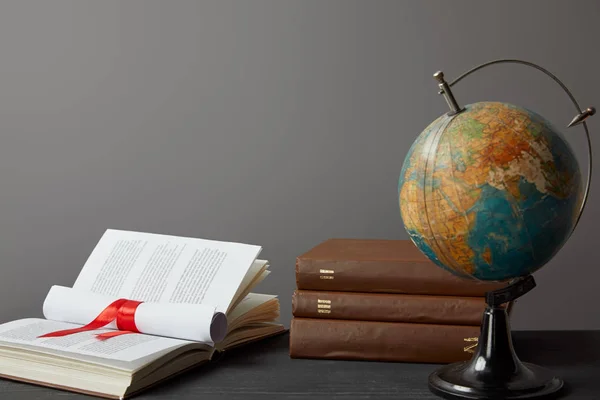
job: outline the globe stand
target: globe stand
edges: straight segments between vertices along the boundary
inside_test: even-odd
[[[553,398],[563,386],[563,381],[548,370],[537,365],[521,362],[516,355],[512,343],[510,326],[506,308],[501,305],[513,301],[535,287],[535,282],[532,276],[528,276],[502,289],[486,293],[487,306],[484,314],[477,349],[470,361],[451,364],[434,371],[429,378],[429,388],[434,394],[447,399],[543,399]]]

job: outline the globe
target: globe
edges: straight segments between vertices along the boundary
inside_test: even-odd
[[[418,137],[411,147],[402,166],[398,188],[400,210],[405,229],[416,246],[430,259],[441,267],[459,276],[471,279],[487,281],[503,281],[528,275],[545,265],[559,250],[569,237],[576,223],[583,194],[583,188],[580,170],[574,153],[562,136],[546,119],[531,111],[511,104],[496,102],[479,102],[465,107],[464,111],[454,115],[443,115],[429,125]]]

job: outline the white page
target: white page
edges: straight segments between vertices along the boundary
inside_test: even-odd
[[[217,343],[223,340],[227,331],[227,319],[224,313],[215,312],[215,307],[201,304],[142,303],[138,306],[134,315],[135,323],[140,333],[197,341],[209,344]],[[53,286],[44,301],[43,310],[44,317],[49,320],[59,321],[84,325],[92,321],[110,304],[118,298],[60,286]],[[104,327],[110,329],[118,329],[114,321]]]
[[[51,349],[71,353],[80,354],[109,359],[131,362],[154,355],[158,356],[164,354],[166,350],[172,350],[176,348],[193,342],[163,337],[139,334],[129,334],[116,337],[103,341],[96,339],[95,335],[109,330],[97,330],[78,333],[62,337],[52,338],[38,338],[38,336],[55,331],[80,327],[80,325],[41,319],[22,319],[0,325],[0,342],[11,343],[33,346],[43,349]]]
[[[202,304],[216,307],[216,311],[226,313],[241,283],[261,250],[260,246],[128,231],[107,230],[86,262],[74,285],[75,289],[117,297],[148,302]]]
[[[228,309],[228,313],[235,305],[235,303],[241,301],[243,297],[259,283],[270,273],[268,270],[269,266],[267,260],[255,260],[243,279],[235,294],[234,295],[233,300]],[[258,276],[263,275],[265,276]]]

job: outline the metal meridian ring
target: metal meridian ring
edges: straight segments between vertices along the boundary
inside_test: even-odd
[[[563,82],[547,70],[540,66],[527,61],[516,59],[498,59],[481,64],[469,70],[461,75],[453,81],[449,83],[450,88],[469,75],[488,66],[496,64],[508,63],[519,64],[531,67],[540,71],[547,75],[557,83],[569,97],[575,107],[578,115],[582,110],[572,94]],[[587,202],[590,190],[592,175],[592,146],[589,131],[586,123],[584,120],[582,124],[584,128],[587,140],[588,148],[588,167],[587,180],[582,201],[580,206],[579,213],[571,234],[572,234],[579,222]]]

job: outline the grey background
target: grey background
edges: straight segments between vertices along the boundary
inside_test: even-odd
[[[403,158],[413,140],[428,123],[447,110],[444,100],[437,95],[432,73],[441,68],[451,78],[478,63],[501,57],[518,57],[542,64],[563,79],[583,105],[599,104],[599,3],[591,1],[466,2],[426,1],[31,1],[0,1],[0,321],[41,314],[42,299],[52,284],[70,285],[105,228],[127,229],[261,244],[274,272],[259,289],[281,296],[283,320],[289,322],[296,256],[328,237],[406,238],[397,206],[397,179]],[[539,286],[515,308],[514,329],[600,329],[600,315],[597,311],[599,269],[596,262],[599,184],[594,184],[588,210],[577,232],[554,260],[536,275]],[[563,127],[575,112],[562,91],[543,75],[521,66],[492,67],[459,85],[454,92],[461,104],[487,100],[510,101],[533,109]],[[578,152],[586,150],[581,128],[570,135]],[[592,134],[599,130],[600,120],[591,119]],[[593,149],[599,154],[599,139]]]

